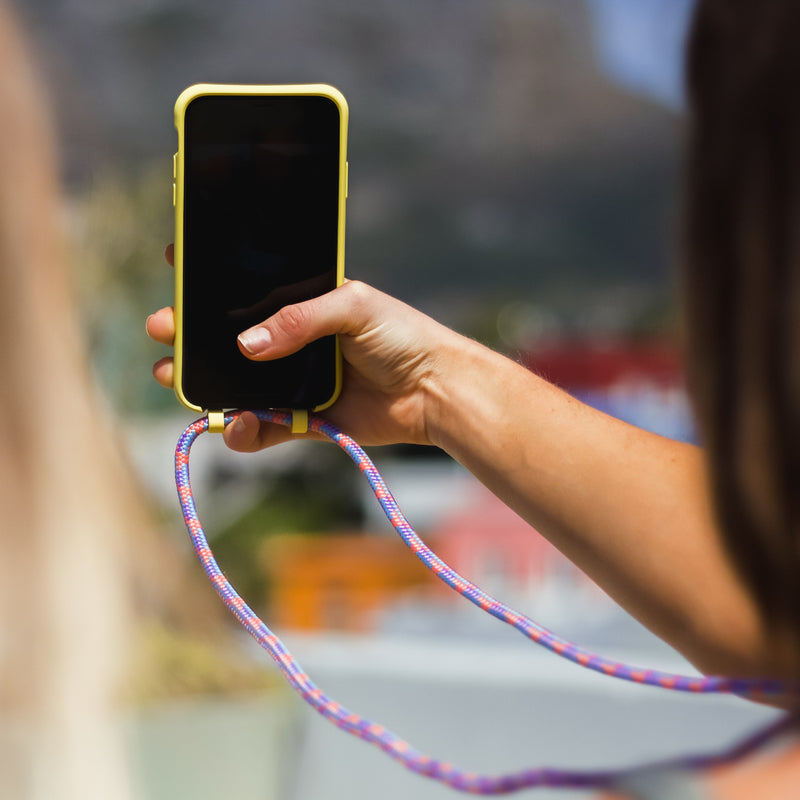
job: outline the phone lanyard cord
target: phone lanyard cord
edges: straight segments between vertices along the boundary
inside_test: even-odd
[[[389,730],[350,711],[324,694],[302,669],[280,640],[242,599],[221,571],[212,553],[196,511],[189,475],[189,456],[193,442],[208,429],[208,417],[203,417],[189,426],[180,437],[175,452],[175,478],[184,519],[196,553],[209,579],[227,607],[247,631],[275,661],[289,683],[309,705],[340,728],[376,746],[416,773],[429,777],[460,791],[489,795],[542,786],[571,788],[606,787],[635,770],[575,771],[547,768],[530,769],[503,776],[484,776],[465,772],[448,763],[424,755]],[[589,669],[614,678],[676,691],[696,693],[727,693],[755,699],[795,692],[797,688],[780,680],[685,676],[632,666],[596,655],[561,638],[524,615],[511,609],[456,572],[426,546],[407,521],[372,461],[354,440],[320,417],[309,416],[308,429],[321,433],[345,451],[365,476],[391,524],[411,551],[442,581],[484,611],[515,628],[528,638],[559,656]],[[682,759],[660,765],[687,768],[704,768],[738,758],[797,723],[795,716],[787,715],[726,753]],[[292,427],[292,414],[272,411],[255,411],[260,420]],[[240,412],[225,414],[225,424],[230,423]]]

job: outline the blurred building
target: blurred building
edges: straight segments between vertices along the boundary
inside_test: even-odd
[[[525,366],[590,405],[613,416],[658,434],[682,441],[695,441],[696,434],[686,390],[682,360],[678,348],[667,339],[635,340],[599,337],[586,340],[562,340],[539,346],[522,359]]]
[[[523,358],[524,366],[571,392],[610,391],[622,384],[652,385],[662,388],[680,388],[683,384],[683,371],[678,351],[672,344],[661,340],[633,341],[620,338],[594,338],[574,341],[568,339],[538,346]]]
[[[474,582],[504,587],[517,595],[545,579],[557,562],[563,558],[555,548],[526,522],[486,489],[477,485],[465,500],[460,510],[447,518],[435,533],[438,554],[447,562],[470,577]]]

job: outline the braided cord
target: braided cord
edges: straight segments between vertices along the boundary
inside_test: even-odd
[[[483,776],[462,771],[450,764],[425,755],[384,727],[359,716],[330,698],[309,678],[281,641],[242,599],[219,568],[210,548],[196,510],[189,476],[189,456],[193,442],[208,429],[208,419],[204,417],[189,425],[180,438],[175,451],[175,477],[183,516],[196,553],[209,579],[225,604],[246,630],[273,659],[289,683],[311,707],[338,727],[378,747],[413,772],[432,778],[455,789],[473,794],[496,795],[533,787],[603,788],[620,778],[626,771],[571,771],[548,768],[531,769],[504,776]],[[364,475],[393,527],[412,552],[442,581],[477,606],[548,650],[576,664],[614,678],[677,691],[697,693],[730,693],[755,699],[787,693],[787,684],[779,680],[684,676],[632,666],[598,656],[563,639],[492,597],[455,571],[427,547],[407,521],[371,459],[354,440],[320,417],[309,416],[308,428],[324,435],[346,452]],[[794,717],[787,716],[724,754],[689,758],[673,763],[688,768],[707,767],[738,758],[794,724]],[[255,411],[258,419],[292,428],[292,414],[274,411]],[[225,414],[226,426],[242,412]]]

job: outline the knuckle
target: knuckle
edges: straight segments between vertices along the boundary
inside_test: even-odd
[[[282,308],[277,314],[275,318],[276,325],[283,334],[292,340],[306,338],[309,321],[309,314],[304,304],[294,304]]]
[[[347,303],[350,308],[354,310],[362,309],[368,305],[370,295],[372,291],[371,287],[361,281],[353,280],[341,285],[340,290],[347,294]]]
[[[365,297],[369,290],[366,284],[359,280],[350,280],[339,288],[351,295],[353,300],[360,300]]]

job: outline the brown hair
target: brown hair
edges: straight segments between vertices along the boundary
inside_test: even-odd
[[[773,631],[789,631],[800,641],[800,3],[783,0],[700,0],[689,42],[687,61],[689,128],[684,273],[688,342],[689,381],[708,458],[718,517],[728,551]]]

